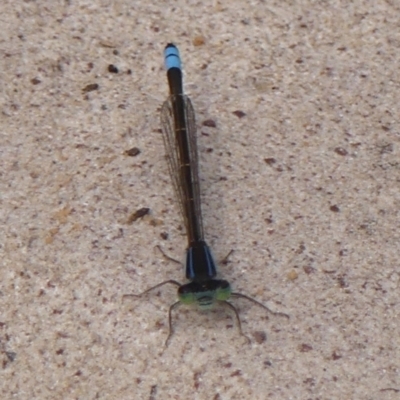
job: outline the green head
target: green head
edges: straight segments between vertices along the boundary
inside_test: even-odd
[[[180,286],[178,290],[178,297],[180,302],[186,305],[197,304],[200,309],[207,309],[212,308],[217,301],[225,301],[229,299],[232,292],[230,284],[225,280],[218,280],[212,279],[202,282],[196,282],[194,281]]]

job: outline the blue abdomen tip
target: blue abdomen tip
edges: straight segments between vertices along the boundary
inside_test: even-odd
[[[165,67],[167,71],[172,68],[176,68],[181,69],[181,64],[180,59],[179,52],[177,48],[174,44],[170,43],[166,47],[164,51],[165,63]]]

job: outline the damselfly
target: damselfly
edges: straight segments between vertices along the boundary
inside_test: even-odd
[[[216,264],[209,248],[204,239],[200,198],[199,175],[195,115],[191,101],[183,92],[183,88],[181,64],[178,49],[174,44],[168,44],[164,51],[165,63],[170,91],[170,96],[162,106],[161,115],[161,122],[165,149],[171,178],[185,224],[188,242],[185,267],[188,283],[182,284],[174,280],[168,280],[150,288],[138,295],[127,295],[131,296],[142,296],[166,284],[172,284],[178,286],[178,300],[169,307],[168,317],[169,323],[169,334],[166,341],[167,346],[173,333],[172,314],[173,310],[182,304],[189,305],[194,303],[202,309],[212,308],[216,303],[222,303],[229,307],[235,314],[239,331],[249,341],[248,337],[243,334],[239,314],[235,306],[228,301],[231,298],[244,298],[261,307],[274,315],[278,315],[290,318],[287,314],[272,311],[266,306],[253,298],[241,293],[233,292],[228,281],[216,278],[217,274]]]

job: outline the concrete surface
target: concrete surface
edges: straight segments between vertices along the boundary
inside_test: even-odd
[[[0,391],[2,399],[378,399],[400,399],[400,331],[399,293],[400,125],[400,7],[397,1],[209,1],[140,2],[130,1],[5,1],[0,5],[0,153],[0,216],[2,236],[0,251]],[[206,237],[219,261],[232,249],[236,249],[228,264],[220,267],[221,274],[236,290],[257,298],[274,310],[290,314],[290,320],[272,316],[247,301],[237,300],[244,331],[253,340],[250,345],[239,335],[231,312],[223,307],[207,313],[183,308],[174,314],[175,333],[167,350],[163,346],[168,333],[167,307],[176,300],[175,288],[163,287],[148,299],[123,299],[123,294],[138,293],[166,279],[185,280],[181,267],[164,259],[155,246],[160,245],[171,257],[182,259],[186,240],[166,167],[158,113],[168,91],[162,56],[164,45],[171,40],[179,47],[184,64],[186,92],[191,96],[197,115]],[[146,206],[150,214],[128,224],[131,214]],[[141,153],[128,157],[124,151],[137,147]],[[206,126],[207,119],[215,122],[215,127]],[[111,64],[119,73],[108,71]]]

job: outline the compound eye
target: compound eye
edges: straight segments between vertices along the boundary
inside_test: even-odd
[[[225,301],[229,299],[231,295],[232,291],[229,282],[225,281],[221,281],[221,285],[217,288],[216,293],[216,299],[220,301]]]
[[[195,293],[191,284],[189,283],[190,284],[180,286],[178,290],[178,298],[180,302],[186,305],[188,305],[192,304],[196,302],[196,298]]]
[[[180,302],[186,305],[188,305],[192,304],[196,301],[193,293],[178,293],[178,297]]]

